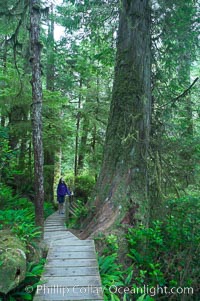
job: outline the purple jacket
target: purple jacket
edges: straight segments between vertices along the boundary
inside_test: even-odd
[[[60,196],[65,196],[66,194],[71,195],[71,194],[68,188],[65,183],[60,183],[59,185],[58,183],[57,190],[57,195]]]

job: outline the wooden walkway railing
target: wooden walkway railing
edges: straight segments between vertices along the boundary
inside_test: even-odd
[[[56,212],[47,219],[45,223],[44,234],[44,238],[49,248],[47,260],[42,278],[42,284],[37,286],[37,289],[33,301],[63,301],[68,300],[73,301],[77,300],[103,301],[103,294],[94,245],[94,240],[81,240],[67,230],[64,224],[65,220],[64,215],[60,215]]]

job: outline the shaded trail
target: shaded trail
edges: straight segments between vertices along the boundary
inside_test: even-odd
[[[67,230],[64,224],[65,220],[64,215],[59,215],[57,211],[49,217],[45,222],[44,231],[44,239],[47,244],[49,249],[48,252],[47,260],[41,280],[45,282],[37,286],[37,290],[33,301],[43,301],[47,300],[52,301],[71,301],[80,300],[84,301],[88,300],[93,301],[103,301],[103,295],[96,254],[93,240],[81,240]]]

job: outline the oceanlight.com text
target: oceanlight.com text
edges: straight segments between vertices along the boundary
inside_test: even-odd
[[[169,288],[165,286],[163,287],[158,286],[154,287],[151,287],[147,285],[141,286],[143,287],[125,287],[121,286],[121,287],[113,285],[109,287],[109,291],[111,294],[115,294],[117,293],[121,295],[128,294],[133,294],[131,295],[138,294],[144,294],[152,296],[161,295],[172,295],[176,294],[181,295],[193,295],[194,293],[194,291],[192,287],[175,287]]]

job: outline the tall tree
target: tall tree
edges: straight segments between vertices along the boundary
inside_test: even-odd
[[[43,206],[44,198],[43,175],[43,153],[42,130],[42,92],[41,69],[41,53],[40,30],[41,8],[40,0],[30,0],[30,28],[31,50],[32,76],[32,124],[33,138],[34,160],[34,177],[35,199],[35,203],[36,225],[43,227]]]
[[[138,0],[133,1],[123,0],[121,3],[116,62],[112,101],[106,136],[103,163],[97,185],[96,209],[95,216],[87,229],[87,233],[93,230],[109,227],[118,217],[121,209],[123,214],[128,206],[132,206],[132,210],[138,211],[138,216],[132,216],[132,223],[136,219],[148,220],[148,187],[147,156],[149,141],[151,106],[151,66],[150,59],[151,55],[150,46],[150,15],[149,0],[142,1]]]

